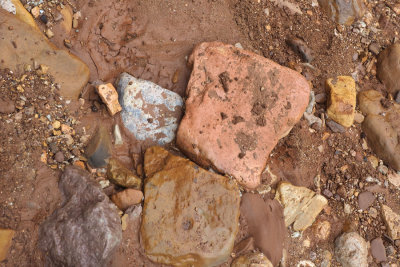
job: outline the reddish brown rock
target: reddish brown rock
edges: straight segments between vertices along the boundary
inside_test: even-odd
[[[383,243],[382,237],[381,239],[380,237],[371,241],[371,253],[374,258],[376,262],[380,263],[381,262],[385,262],[387,259],[385,247]]]
[[[263,57],[250,52],[217,42],[203,43],[196,47],[188,61],[194,66],[187,89],[186,113],[180,125],[177,136],[177,144],[186,155],[199,164],[205,167],[213,167],[217,170],[235,177],[241,184],[249,188],[256,188],[260,182],[260,176],[265,167],[269,154],[277,143],[279,139],[287,135],[293,126],[301,117],[309,102],[310,87],[305,78],[295,71],[281,66]]]
[[[378,77],[386,87],[387,91],[393,95],[400,90],[400,43],[396,43],[383,50],[379,55],[377,65],[377,73]]]
[[[141,191],[133,189],[126,189],[126,190],[119,192],[115,194],[111,197],[112,202],[116,205],[119,209],[124,211],[131,206],[132,206],[141,202],[143,198],[143,194]]]
[[[367,210],[372,204],[375,200],[375,196],[370,192],[366,191],[361,193],[358,195],[358,202],[359,208],[363,210]]]

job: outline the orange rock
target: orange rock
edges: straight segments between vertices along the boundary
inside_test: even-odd
[[[12,239],[15,233],[15,231],[14,230],[6,229],[0,229],[0,262],[6,259],[7,254],[9,249],[10,248],[12,243]]]
[[[122,109],[118,101],[118,94],[116,90],[112,84],[108,83],[109,84],[104,84],[100,85],[97,87],[97,91],[100,96],[102,100],[106,105],[109,112],[111,116],[115,115],[118,112],[122,110]]]
[[[177,144],[185,154],[197,163],[207,168],[211,166],[221,172],[233,176],[243,185],[248,188],[256,188],[260,182],[260,176],[265,167],[269,154],[275,146],[280,138],[286,136],[294,125],[302,116],[309,102],[310,87],[306,79],[300,74],[263,57],[250,52],[217,42],[203,43],[196,47],[188,61],[193,64],[193,69],[187,89],[186,113],[180,125],[177,136]]]
[[[133,189],[127,189],[125,190],[115,194],[111,197],[112,202],[121,210],[125,210],[131,206],[137,204],[141,202],[143,198],[143,194],[142,191],[137,190]]]
[[[84,162],[80,161],[76,161],[75,160],[74,165],[79,167],[83,169],[85,169],[85,165]]]

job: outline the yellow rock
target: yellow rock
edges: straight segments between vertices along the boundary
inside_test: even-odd
[[[14,230],[6,229],[0,229],[0,262],[6,259],[7,254],[10,247],[11,247],[12,239],[15,233],[15,231]]]
[[[62,28],[63,28],[67,35],[68,34],[69,34],[72,28],[72,12],[73,14],[71,7],[68,5],[66,5],[65,8],[61,9],[61,11],[60,12],[63,18],[62,22],[61,23]]]
[[[328,79],[326,82],[327,88],[330,94],[328,105],[327,114],[331,119],[345,127],[349,127],[353,124],[355,112],[356,102],[356,89],[355,82],[353,78],[349,76],[337,76],[339,77]]]
[[[35,21],[29,12],[27,11],[19,0],[11,0],[11,1],[14,5],[16,8],[16,17],[39,31],[40,31],[35,22]]]

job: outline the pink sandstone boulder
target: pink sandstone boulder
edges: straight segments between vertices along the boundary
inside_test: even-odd
[[[235,177],[239,183],[248,188],[255,188],[259,185],[261,174],[265,167],[268,157],[280,138],[285,137],[302,116],[309,101],[310,89],[309,84],[303,76],[296,72],[263,57],[250,52],[217,42],[199,44],[194,50],[189,59],[189,63],[194,65],[187,89],[186,112],[177,132],[177,143],[181,150],[191,159],[204,167],[212,167],[218,171]]]

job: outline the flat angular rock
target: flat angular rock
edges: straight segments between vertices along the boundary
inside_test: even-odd
[[[377,75],[378,77],[386,87],[386,90],[394,96],[400,89],[400,43],[396,43],[383,50],[379,55],[377,65]]]
[[[252,253],[248,253],[244,255],[238,257],[232,262],[231,267],[273,267],[272,263],[271,263],[265,255],[261,253],[254,252]]]
[[[12,244],[12,240],[15,234],[15,231],[10,229],[1,229],[0,227],[0,262],[1,262],[6,259],[8,251]]]
[[[102,84],[97,87],[97,91],[103,102],[107,107],[107,109],[110,115],[113,116],[117,113],[122,110],[122,109],[118,101],[118,94],[114,87],[111,83],[107,83],[109,84]]]
[[[355,19],[358,19],[362,17],[365,11],[365,7],[362,0],[318,0],[320,7],[325,11],[327,15],[331,20],[336,22],[340,24],[351,25]]]
[[[85,150],[85,153],[88,159],[88,163],[95,168],[101,168],[107,166],[107,160],[111,155],[111,149],[112,145],[111,141],[111,137],[109,133],[105,127],[101,126],[100,125],[90,140]]]
[[[33,61],[48,66],[48,73],[54,77],[56,83],[61,84],[60,94],[66,98],[77,99],[83,87],[88,82],[89,76],[89,69],[81,60],[71,54],[67,51],[57,48],[41,33],[39,29],[28,24],[19,19],[15,16],[0,8],[0,59],[0,68],[8,68],[14,71],[23,71],[26,64],[33,65]],[[29,13],[27,15],[33,20]],[[9,30],[10,26],[14,30]]]
[[[320,195],[315,194],[315,192],[304,187],[298,187],[286,182],[283,182],[278,186],[275,198],[283,205],[284,209],[284,215],[286,228],[292,224],[294,231],[302,231],[311,226],[315,219],[322,210],[327,204],[328,202],[326,198]]]
[[[171,154],[159,147],[150,147],[145,154],[145,161],[146,181],[144,190],[145,196],[141,229],[141,238],[146,254],[152,261],[175,266],[216,266],[229,258],[238,229],[239,210],[240,198],[238,187],[235,182],[225,177],[206,171],[188,160]]]
[[[371,241],[371,253],[377,263],[388,261],[387,260],[386,251],[383,242],[382,238],[379,237]]]
[[[358,196],[358,202],[359,208],[363,210],[367,210],[372,204],[375,200],[375,197],[373,193],[367,191],[360,193]]]
[[[138,79],[126,73],[122,73],[119,78],[118,85],[119,102],[122,106],[122,110],[121,115],[124,125],[138,140],[143,141],[148,140],[153,144],[163,145],[171,142],[175,137],[175,133],[182,114],[183,100],[179,95],[171,91],[165,89],[149,81]]]
[[[355,82],[353,78],[349,76],[337,76],[339,77],[328,79],[326,82],[327,88],[329,92],[328,106],[327,111],[327,115],[333,120],[345,127],[349,127],[353,124],[355,112],[356,102],[356,91]]]
[[[272,61],[250,52],[217,42],[203,43],[197,46],[190,57],[189,62],[193,64],[193,69],[187,89],[186,112],[177,132],[177,144],[183,152],[195,162],[205,167],[212,167],[219,171],[230,175],[236,178],[238,182],[248,188],[256,188],[260,182],[260,176],[265,167],[269,154],[275,146],[280,138],[286,136],[294,125],[302,116],[309,102],[310,87],[305,78],[293,70],[283,67]]]
[[[49,266],[97,266],[108,266],[112,256],[119,245],[122,238],[122,233],[120,219],[115,205],[111,203],[109,199],[95,181],[91,180],[87,172],[76,167],[67,167],[60,178],[59,187],[64,200],[60,208],[56,209],[46,220],[40,227],[38,246],[43,251]]]
[[[396,213],[389,207],[385,205],[382,205],[382,216],[384,220],[387,227],[389,236],[394,240],[400,239],[400,215]]]
[[[342,267],[355,267],[368,266],[368,244],[358,233],[354,232],[346,233],[343,234],[335,240],[335,255],[338,262],[341,263]]]

